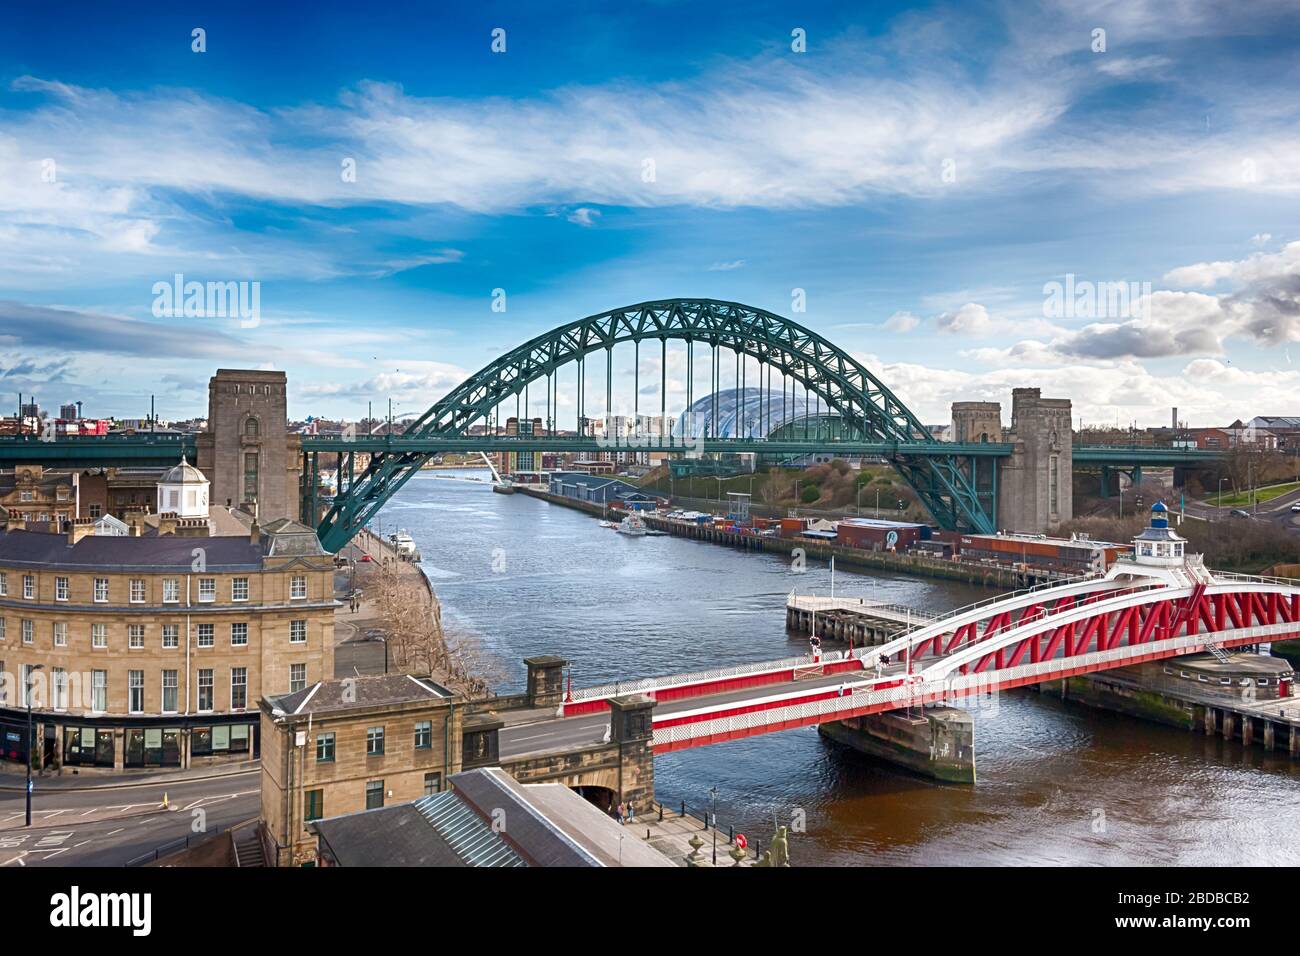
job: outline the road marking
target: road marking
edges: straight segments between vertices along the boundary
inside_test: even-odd
[[[125,828],[118,828],[104,835],[107,836],[111,836],[118,833],[122,832]]]

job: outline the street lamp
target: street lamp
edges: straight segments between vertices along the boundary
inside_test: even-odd
[[[1218,482],[1218,491],[1216,507],[1222,508],[1222,484],[1228,479],[1225,477],[1221,477]]]
[[[28,667],[24,685],[27,717],[26,778],[25,796],[26,801],[25,826],[31,827],[31,806],[32,784],[31,774],[33,729],[32,722],[32,676],[35,672],[43,669],[43,664],[36,664]]]
[[[713,832],[712,839],[712,862],[716,867],[717,861],[717,831],[716,808],[717,789],[714,785],[710,790],[712,800],[711,823]]]

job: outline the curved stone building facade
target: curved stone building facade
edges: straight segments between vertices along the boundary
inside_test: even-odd
[[[176,767],[258,755],[258,701],[265,695],[291,693],[333,676],[334,609],[333,562],[310,529],[283,518],[243,536],[209,537],[173,517],[163,525],[170,533],[95,536],[93,521],[77,521],[65,535],[12,529],[0,533],[0,757],[25,760],[28,693],[33,714],[34,765],[90,767]]]

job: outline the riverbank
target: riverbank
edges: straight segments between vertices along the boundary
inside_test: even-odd
[[[802,538],[767,537],[729,532],[713,526],[673,520],[646,514],[645,519],[649,527],[674,535],[742,550],[792,555],[797,549],[806,558],[828,562],[834,557],[837,567],[884,571],[921,576],[1004,590],[1016,590],[1044,580],[1042,572],[1027,572],[1014,569],[975,565],[921,556],[870,551],[817,542]],[[600,505],[576,500],[532,489],[518,488],[521,493],[597,517],[604,517],[607,511]]]

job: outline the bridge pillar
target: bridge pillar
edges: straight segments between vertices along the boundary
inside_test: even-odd
[[[1033,533],[1045,532],[1072,518],[1072,433],[1071,404],[1069,399],[1043,399],[1039,388],[1018,388],[1013,390],[1012,425],[1004,439],[1015,445],[1012,455],[1001,464],[998,485],[998,510],[1000,530]]]
[[[652,723],[655,701],[644,694],[610,698],[611,724],[611,742],[617,746],[619,759],[618,782],[619,801],[624,803],[631,802],[636,810],[646,813],[654,796],[653,729]]]
[[[965,710],[944,705],[913,710],[910,717],[906,711],[894,711],[821,724],[818,732],[829,739],[875,758],[892,763],[924,776],[943,781],[974,784],[976,780],[973,717]]]
[[[527,693],[530,707],[558,707],[563,700],[564,688],[564,670],[568,662],[563,658],[555,656],[540,656],[525,659],[527,670]]]

